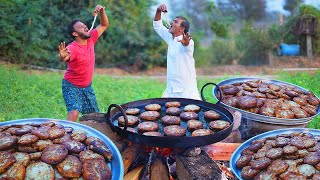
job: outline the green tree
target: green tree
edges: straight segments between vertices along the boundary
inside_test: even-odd
[[[221,0],[217,0],[217,5],[224,15],[228,15],[226,16],[232,15],[241,19],[252,20],[256,21],[262,19],[266,14],[265,10],[266,6],[266,4],[265,0],[227,0],[229,1]]]
[[[110,21],[110,26],[97,45],[96,50],[96,61],[98,66],[115,66],[136,67],[133,69],[149,68],[155,65],[165,65],[166,48],[152,28],[152,18],[149,12],[150,8],[155,2],[142,0],[126,1],[102,0],[101,1],[85,0],[76,1],[66,0],[47,0],[49,1],[35,0],[31,1],[25,0],[3,0],[0,4],[1,9],[0,30],[0,55],[2,59],[16,63],[22,63],[57,68],[65,68],[65,64],[58,61],[57,54],[57,50],[58,44],[62,41],[71,42],[72,40],[67,34],[66,26],[73,19],[78,19],[85,23],[90,27],[93,19],[92,12],[96,4],[100,4],[105,5]]]

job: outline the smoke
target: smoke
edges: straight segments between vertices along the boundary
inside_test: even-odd
[[[269,12],[279,12],[286,16],[291,15],[289,14],[291,13],[283,8],[285,4],[285,0],[267,0],[266,3],[266,11]]]

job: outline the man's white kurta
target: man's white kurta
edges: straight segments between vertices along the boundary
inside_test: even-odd
[[[167,87],[162,97],[170,97],[185,98],[196,99],[200,100],[199,93],[197,87],[196,74],[195,65],[195,61],[193,57],[194,47],[194,41],[191,39],[188,46],[184,46],[179,40],[182,40],[183,36],[182,35],[174,38],[167,28],[164,27],[161,20],[157,21],[153,21],[153,26],[155,30],[163,40],[167,43],[168,47],[167,58]]]

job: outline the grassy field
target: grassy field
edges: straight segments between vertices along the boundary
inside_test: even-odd
[[[22,71],[15,67],[10,67],[6,65],[0,64],[0,97],[1,101],[0,110],[0,122],[14,119],[35,118],[35,117],[44,118],[65,119],[67,114],[61,91],[61,81],[63,77],[62,73],[27,71]],[[136,78],[125,77],[127,78],[114,78],[103,75],[95,75],[93,82],[93,86],[95,90],[101,112],[106,112],[109,105],[113,103],[118,104],[122,104],[137,100],[160,97],[165,87],[165,82],[148,77]],[[293,74],[283,73],[279,74],[276,79],[282,80],[287,82],[291,82],[314,92],[319,96],[320,94],[320,72],[317,72],[314,76],[306,73],[297,73]],[[198,78],[198,85],[199,91],[206,82],[218,82],[228,78],[227,76],[219,79],[205,78]],[[204,92],[205,96],[209,102],[215,102],[211,94],[212,86],[208,86]],[[310,127],[320,129],[319,117],[310,123]]]

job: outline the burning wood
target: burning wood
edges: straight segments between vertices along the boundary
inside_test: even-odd
[[[185,180],[192,179],[234,179],[234,178],[227,165],[215,160],[221,160],[225,162],[229,160],[232,153],[239,145],[239,143],[219,143],[213,144],[199,148],[191,148],[186,150],[182,149],[177,149],[143,146],[134,144],[116,135],[111,129],[108,123],[104,122],[104,116],[97,114],[91,115],[88,117],[84,116],[80,122],[81,123],[94,128],[98,130],[110,138],[117,146],[121,153],[124,166],[124,179],[134,179],[153,180],[157,179],[166,180],[172,180],[181,179]]]
[[[136,147],[134,145],[130,145],[129,147],[124,150],[121,154],[123,160],[124,168],[124,174],[126,174],[127,173],[129,168],[133,162],[136,156]]]
[[[140,176],[145,166],[145,164],[143,164],[135,168],[131,171],[129,173],[125,174],[124,179],[125,180],[139,180],[140,178]]]
[[[216,144],[207,145],[209,146],[204,146],[203,149],[211,158],[212,160],[225,161],[229,161],[232,154],[240,145],[240,143],[214,143]]]
[[[164,180],[168,180],[170,179],[168,167],[164,164],[160,158],[156,158],[153,162],[150,169],[150,180],[157,180],[159,179]]]
[[[178,155],[176,158],[176,172],[179,179],[187,180],[198,179],[214,180],[221,179],[222,172],[218,165],[203,151],[197,156],[187,157],[182,155]]]

